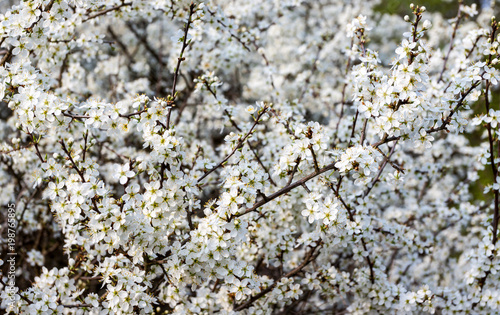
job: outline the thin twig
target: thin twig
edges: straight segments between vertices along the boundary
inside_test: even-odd
[[[197,181],[199,183],[210,174],[216,170],[224,165],[227,161],[236,151],[242,147],[246,140],[251,134],[258,123],[261,117],[267,112],[267,108],[263,108],[257,117],[254,123],[250,129],[243,138],[239,138],[237,144],[231,153],[224,158],[221,162],[211,169],[203,174]]]
[[[295,188],[304,184],[308,181],[318,176],[319,175],[331,170],[336,169],[335,162],[322,168],[318,171],[306,176],[299,180],[295,182],[290,184],[276,192],[268,196],[267,195],[267,200],[261,200],[257,202],[251,207],[246,209],[242,212],[232,215],[230,220],[234,217],[239,217],[246,214],[254,211],[260,207],[277,198],[289,192]]]
[[[395,149],[398,140],[396,140],[396,142],[391,149],[389,154],[385,157],[380,167],[379,166],[379,171],[377,175],[374,179],[370,184],[367,189],[363,195],[363,198],[367,196],[374,187],[377,182],[379,179],[387,163],[395,151]]]
[[[437,82],[438,82],[442,81],[443,75],[446,69],[446,66],[451,52],[453,48],[453,44],[456,34],[457,29],[461,19],[462,18],[461,9],[462,0],[459,0],[458,11],[456,19],[455,26],[454,26],[450,42],[450,45],[446,56],[444,60],[443,67],[441,71]]]
[[[86,22],[90,20],[106,14],[112,11],[118,10],[119,9],[123,7],[132,5],[132,2],[123,2],[122,4],[100,11],[94,14],[89,16],[85,19],[84,18],[83,22]]]
[[[315,260],[319,253],[314,253],[319,247],[322,243],[318,241],[318,244],[310,249],[306,254],[304,259],[302,263],[294,269],[281,277],[268,287],[249,299],[248,301],[242,304],[236,306],[234,309],[235,312],[241,311],[249,307],[256,301],[261,298],[274,289],[282,278],[287,278],[292,277],[301,271],[310,263]]]
[[[183,60],[185,60],[184,56],[184,52],[187,47],[191,41],[188,42],[188,33],[190,26],[192,22],[192,16],[195,11],[195,4],[191,3],[189,10],[189,16],[186,25],[185,25],[183,42],[180,54],[178,58],[177,63],[175,70],[171,95],[172,99],[170,100],[172,105],[168,109],[166,126],[168,130],[170,127],[170,121],[171,113],[176,96],[176,88],[179,74],[180,66]]]

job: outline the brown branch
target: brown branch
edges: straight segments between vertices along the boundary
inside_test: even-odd
[[[295,164],[294,168],[291,173],[290,176],[289,181],[288,179],[287,186],[288,186],[292,183],[294,176],[298,169],[299,165],[301,161],[301,159],[302,158],[298,157],[295,162]]]
[[[31,134],[33,133],[28,133],[29,137],[30,136],[32,143],[35,147],[36,151],[36,154],[42,163],[45,163],[45,161],[41,154],[41,153],[38,146],[38,142],[35,140],[33,135]]]
[[[250,135],[251,134],[258,123],[261,117],[267,112],[267,108],[263,108],[257,117],[254,123],[250,129],[243,138],[238,139],[237,145],[235,147],[232,152],[228,155],[217,165],[208,171],[203,174],[197,181],[199,183],[210,174],[216,170],[217,169],[223,166],[227,161],[236,151],[242,147],[246,140]]]
[[[249,142],[248,145],[251,151],[254,155],[254,156],[259,164],[264,170],[268,175],[269,180],[270,182],[273,186],[277,186],[275,182],[274,182],[268,169],[263,163],[260,158],[259,156],[252,146],[251,146]]]
[[[82,161],[85,162],[87,149],[88,132],[88,129],[85,133],[84,138],[84,143],[83,154]]]
[[[350,137],[349,146],[353,145],[352,144],[352,139],[354,138],[356,125],[359,114],[359,112],[357,109],[356,112],[353,123]]]
[[[235,306],[234,311],[238,312],[245,309],[249,307],[256,301],[261,298],[274,289],[282,278],[288,278],[294,276],[301,271],[310,263],[315,260],[319,253],[315,253],[316,249],[318,249],[322,242],[318,242],[318,244],[310,249],[306,254],[304,259],[302,263],[294,269],[282,276],[267,288],[263,290],[259,293],[252,297],[246,302],[242,304]]]
[[[18,295],[26,302],[30,304],[33,304],[33,302],[26,297],[24,296],[22,292],[19,292]],[[6,283],[1,279],[3,278],[0,278],[0,285],[1,283],[3,287],[6,288],[8,287]]]
[[[334,193],[336,197],[340,200],[342,204],[346,209],[348,213],[350,222],[355,222],[354,216],[353,213],[353,209],[348,205],[345,202],[341,196],[339,190],[336,191],[333,187],[333,184],[328,185]],[[368,254],[365,258],[369,267],[370,277],[370,281],[373,285],[375,283],[374,266],[374,264],[369,255]],[[360,238],[364,251],[368,253],[368,251],[366,243],[363,237],[361,236]]]
[[[458,11],[456,19],[455,26],[454,26],[450,42],[450,45],[446,56],[444,59],[443,67],[441,71],[437,82],[438,82],[442,81],[443,75],[446,69],[446,66],[451,52],[453,48],[453,44],[460,21],[462,17],[461,7],[462,1],[463,0],[459,0]]]
[[[310,151],[312,155],[313,159],[314,168],[316,172],[318,172],[320,168],[319,167],[319,166],[315,152],[311,143],[308,148]]]
[[[119,114],[120,117],[125,118],[130,118],[134,116],[139,115],[145,112],[147,112],[147,108],[145,108],[142,110],[127,114]]]
[[[86,308],[93,307],[93,305],[89,304],[73,304],[75,305],[67,304],[61,304],[61,306],[68,308]]]
[[[132,5],[132,2],[122,2],[122,4],[100,11],[94,14],[89,16],[85,19],[84,18],[83,22],[86,22],[90,20],[106,14],[113,11],[118,10],[123,7]]]
[[[84,176],[83,172],[79,169],[71,155],[66,146],[63,140],[58,141],[61,145],[63,150],[67,156],[71,163],[73,167],[77,172],[82,180],[82,182],[86,182]]]
[[[384,160],[379,168],[379,171],[375,178],[368,187],[364,194],[363,193],[363,198],[367,196],[374,187],[377,182],[379,179],[382,173],[390,158],[393,154],[395,150],[396,145],[398,140],[396,140],[396,142],[391,149],[389,154],[384,158]]]
[[[228,31],[229,35],[238,41],[244,48],[245,49],[249,52],[251,52],[251,50],[239,37],[235,35],[230,31]],[[220,24],[226,29],[228,29],[227,25],[219,19],[216,19],[216,21]],[[215,17],[215,13],[208,9],[207,10],[211,15]]]
[[[8,49],[10,50],[7,50],[3,57],[0,61],[0,66],[3,66],[11,56],[12,54],[12,49]]]
[[[166,126],[168,130],[170,127],[170,121],[171,113],[174,103],[176,96],[176,87],[179,74],[180,66],[183,60],[185,60],[184,56],[184,52],[187,47],[191,41],[187,40],[189,28],[192,22],[192,16],[195,11],[195,4],[192,2],[189,8],[189,16],[186,25],[185,25],[183,42],[180,54],[178,58],[177,63],[175,70],[171,95],[172,99],[170,100],[172,105],[168,109]]]
[[[56,0],[51,0],[46,6],[44,9],[45,12],[49,12],[51,9],[55,1]]]
[[[268,196],[267,195],[267,200],[261,200],[257,202],[251,207],[244,210],[243,212],[232,215],[230,220],[234,217],[239,217],[246,214],[254,211],[260,207],[277,198],[289,192],[293,189],[299,186],[303,186],[306,182],[314,178],[319,175],[324,173],[330,170],[336,169],[335,164],[337,162],[334,162],[322,168],[318,171],[306,176],[299,180],[291,184],[290,184],[276,192]]]
[[[362,131],[361,130],[360,144],[363,145],[365,139],[367,126],[368,120],[368,118],[365,118],[364,121]]]
[[[19,148],[14,148],[10,150],[4,151],[0,150],[0,154],[9,154],[13,152],[19,151],[25,149],[27,149],[34,145],[33,141],[28,144],[23,146],[17,147]]]
[[[62,79],[63,75],[67,68],[68,59],[71,52],[67,52],[69,53],[66,53],[64,59],[63,59],[61,67],[59,73],[57,81],[58,81],[58,87],[60,88],[62,85]]]
[[[497,233],[498,235],[499,211],[499,191],[494,189],[494,211],[492,223],[492,243],[494,247],[498,239]],[[492,134],[492,130],[491,123],[488,123],[487,126],[489,146],[490,156],[489,156],[492,173],[495,182],[498,175],[498,170],[496,166],[494,152],[494,135]],[[486,86],[484,94],[485,96],[485,102],[486,112],[488,113],[490,108],[490,104],[488,95],[489,91],[490,82],[486,80]],[[490,269],[484,273],[486,274],[479,281],[479,285],[482,290],[490,273]],[[476,303],[472,306],[474,307],[478,304]],[[489,259],[493,259],[492,255]]]
[[[72,118],[73,119],[81,120],[90,118],[90,116],[86,115],[80,115],[67,112],[62,112],[62,115],[68,117]]]
[[[457,111],[464,103],[465,99],[470,93],[473,89],[480,85],[481,81],[477,81],[466,91],[461,93],[461,97],[456,106],[453,108],[445,119],[442,119],[442,124],[438,127],[433,127],[426,130],[426,133],[433,133],[439,131],[445,130],[447,126],[451,123],[451,119]],[[389,137],[385,136],[379,141],[371,145],[372,147],[376,148],[383,144],[398,140],[404,137],[408,137],[408,133],[404,135],[396,136]]]

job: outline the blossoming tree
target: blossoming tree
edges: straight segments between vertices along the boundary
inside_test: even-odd
[[[361,0],[275,1],[100,0],[36,0],[20,1],[0,14],[0,139],[1,309],[14,314],[214,314],[359,314],[454,313],[492,314],[500,312],[500,252],[497,248],[500,213],[500,105],[495,90],[499,80],[498,61],[500,33],[492,11],[460,3],[456,17],[448,21],[416,4],[411,6],[413,14],[404,18],[373,12],[373,3]]]

